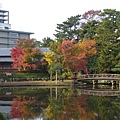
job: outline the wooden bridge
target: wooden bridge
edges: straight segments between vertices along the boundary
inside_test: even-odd
[[[78,75],[78,80],[120,80],[120,74],[85,74],[83,75]]]
[[[88,90],[82,89],[78,89],[78,93],[81,94],[89,95],[98,96],[119,96],[120,95],[120,91],[119,90],[115,91],[116,90]]]
[[[91,74],[77,75],[77,73],[74,73],[74,82],[77,83],[81,82],[85,81],[83,82],[88,81],[92,81],[93,85],[99,82],[100,81],[106,81],[112,83],[113,86],[115,84],[113,83],[118,83],[120,87],[120,74]]]

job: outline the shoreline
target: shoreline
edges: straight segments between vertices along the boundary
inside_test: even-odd
[[[0,82],[0,87],[13,87],[26,86],[73,86],[73,80],[64,80],[63,82],[61,81],[57,81],[57,84],[56,81],[49,81],[43,80],[45,81],[17,81],[13,82],[15,81],[11,82]]]

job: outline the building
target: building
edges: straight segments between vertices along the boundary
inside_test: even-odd
[[[30,38],[30,35],[35,33],[30,32],[26,32],[22,31],[11,30],[11,25],[9,23],[9,11],[4,10],[0,10],[0,48],[11,48],[15,46],[16,45],[15,42],[17,40],[25,38],[26,39]]]
[[[0,29],[0,48],[11,48],[15,46],[16,45],[15,41],[21,39],[25,38],[26,39],[30,38],[30,35],[34,33],[28,32],[18,31],[6,29]]]
[[[30,39],[30,35],[35,33],[31,32],[27,32],[14,30],[11,29],[11,24],[9,24],[9,11],[4,10],[0,10],[0,70],[12,69],[11,68],[11,63],[12,63],[10,51],[12,48],[12,47],[16,46],[16,45],[15,41],[21,39]]]

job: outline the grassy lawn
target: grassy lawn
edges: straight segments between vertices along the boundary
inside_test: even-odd
[[[49,74],[45,73],[14,73],[13,76],[15,78],[40,78],[44,77],[45,78],[49,77]]]
[[[47,73],[13,73],[12,76],[6,76],[6,74],[1,73],[0,76],[0,78],[48,78],[49,76],[49,74]]]
[[[49,78],[49,74],[45,73],[13,73],[12,76],[6,76],[6,75],[1,73],[0,75],[0,79],[4,79],[0,82],[0,86],[2,87],[7,86],[50,86],[48,85],[53,86],[59,85],[58,86],[64,85],[63,86],[67,85],[71,85],[73,81],[71,80],[64,80],[63,83],[61,79],[60,82],[58,79],[56,83],[56,80],[50,80]]]
[[[0,85],[1,87],[8,86],[63,86],[61,85],[66,86],[74,84],[73,83],[73,81],[71,80],[64,80],[63,82],[61,81],[57,81],[57,84],[56,81],[24,81],[20,82],[22,81],[18,82],[1,82]]]

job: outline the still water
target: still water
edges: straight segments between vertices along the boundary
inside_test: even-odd
[[[68,87],[22,87],[0,88],[0,111],[6,118],[6,120],[120,120],[120,92],[119,88],[112,88],[108,86],[97,86],[97,88],[89,87],[74,87],[70,86]]]

